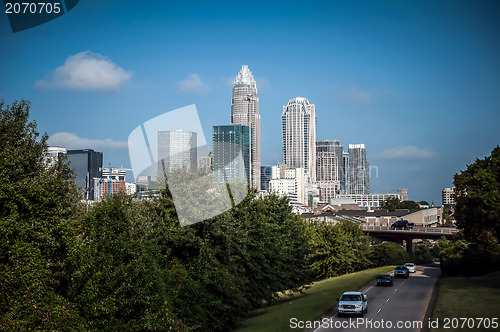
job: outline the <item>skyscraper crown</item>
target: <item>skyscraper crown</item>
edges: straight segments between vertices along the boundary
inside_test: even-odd
[[[242,65],[242,68],[238,74],[234,83],[239,83],[250,84],[254,83],[255,85],[255,81],[253,76],[247,65]]]
[[[297,103],[300,104],[309,105],[309,102],[307,98],[301,97],[297,97],[290,100],[289,99],[288,105]]]

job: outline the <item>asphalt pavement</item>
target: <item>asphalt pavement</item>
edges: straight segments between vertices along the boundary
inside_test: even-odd
[[[430,299],[437,280],[441,272],[438,264],[430,266],[424,266],[418,265],[415,273],[411,273],[409,279],[404,279],[394,278],[394,286],[376,286],[376,280],[360,290],[367,295],[368,301],[368,312],[362,317],[337,317],[336,310],[326,315],[315,324],[320,328],[305,330],[311,332],[332,331],[420,331],[423,327],[428,325],[428,320],[425,316]]]

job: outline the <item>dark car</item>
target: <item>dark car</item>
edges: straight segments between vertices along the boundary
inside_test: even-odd
[[[391,225],[391,229],[402,229],[406,230],[410,229],[414,227],[414,223],[411,223],[406,220],[399,220],[397,221]]]
[[[393,277],[389,274],[380,274],[377,279],[377,286],[392,286],[393,284]]]
[[[394,277],[397,278],[409,278],[409,271],[407,267],[403,265],[398,265],[395,270],[394,273]]]

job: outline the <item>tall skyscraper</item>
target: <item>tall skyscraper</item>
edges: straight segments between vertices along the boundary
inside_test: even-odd
[[[103,152],[97,152],[91,149],[84,149],[82,150],[67,150],[67,157],[71,168],[73,168],[76,174],[76,182],[78,187],[84,189],[84,198],[88,200],[94,200],[94,178],[100,178],[102,173],[101,172],[103,161]]]
[[[298,97],[290,100],[286,106],[283,106],[282,121],[283,160],[287,169],[303,168],[307,171],[310,181],[316,181],[316,126],[315,105],[310,103],[306,98]]]
[[[243,65],[234,82],[231,104],[231,116],[230,123],[233,125],[243,125],[251,128],[252,138],[250,143],[251,147],[251,177],[253,187],[260,191],[260,166],[261,162],[260,155],[260,126],[259,103],[259,99],[257,95],[257,90],[256,83],[252,74],[247,65]]]
[[[177,130],[175,131],[158,131],[158,175],[162,176],[166,173],[175,169],[185,168],[190,169],[197,169],[197,133],[185,131]]]
[[[251,154],[250,153],[251,130],[248,126],[240,125],[223,125],[213,127],[213,166],[216,178],[219,183],[222,183],[234,180],[243,180],[250,181],[251,176],[250,169]]]
[[[339,140],[323,140],[316,142],[316,177],[317,181],[342,181],[343,177],[343,167],[342,163],[343,161],[343,146],[339,144]]]
[[[349,159],[348,163],[349,167],[349,194],[370,194],[369,173],[369,164],[366,157],[366,150],[364,144],[349,144],[348,155],[349,153]]]

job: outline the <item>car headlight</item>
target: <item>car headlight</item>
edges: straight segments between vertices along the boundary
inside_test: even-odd
[[[356,304],[355,306],[356,308],[360,308],[363,306],[360,304]]]

